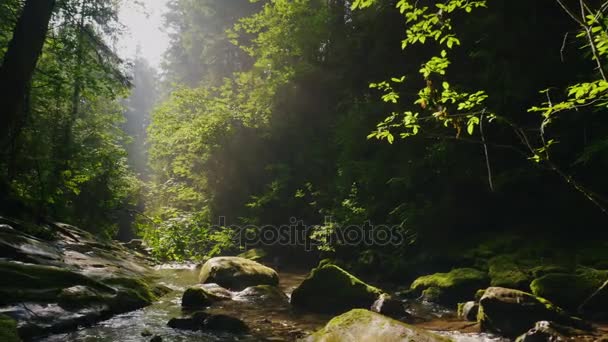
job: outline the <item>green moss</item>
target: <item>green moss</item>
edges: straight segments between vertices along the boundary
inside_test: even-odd
[[[477,289],[486,287],[489,282],[487,275],[483,272],[476,269],[468,268],[458,268],[446,273],[438,273],[417,278],[411,285],[411,289],[421,292],[429,300],[440,302],[447,304],[456,304],[457,302],[471,299]]]
[[[119,277],[105,279],[103,282],[114,289],[116,294],[110,302],[111,309],[117,313],[125,312],[141,308],[146,306],[157,300],[160,295],[166,293],[166,290],[159,287],[153,287],[149,285],[149,280],[145,278]]]
[[[478,289],[475,293],[474,297],[475,301],[479,301],[482,297],[484,294],[486,290],[484,289]]]
[[[451,340],[449,339],[432,333],[367,310],[361,309],[354,309],[345,313],[330,320],[325,327],[316,332],[305,340],[313,342],[315,341],[332,342],[349,341],[356,337],[356,341],[397,341],[436,342],[446,342]]]
[[[502,255],[490,259],[488,263],[489,267],[489,275],[491,279],[491,286],[496,286],[517,289],[527,289],[531,280],[529,275],[520,269],[520,268],[514,260],[514,257],[510,255]]]
[[[8,296],[4,295],[0,300],[0,304],[8,304],[30,300],[42,302],[52,302],[57,297],[64,288],[80,285],[88,286],[101,291],[113,291],[112,289],[97,281],[75,272],[69,270],[51,266],[46,266],[2,261],[0,265],[0,293],[6,293],[11,294]]]
[[[325,312],[342,312],[354,308],[369,308],[383,291],[366,283],[339,267],[331,264],[327,264],[313,269],[300,286],[293,291],[291,301],[293,305],[314,311]]]
[[[182,297],[182,307],[194,309],[197,308],[202,308],[210,305],[214,302],[223,300],[227,299],[226,297],[217,295],[204,288],[200,287],[193,287],[186,289]]]
[[[533,294],[550,300],[558,305],[567,309],[574,310],[580,305],[596,290],[608,279],[608,271],[601,271],[588,268],[578,268],[575,273],[556,273],[548,274],[534,280],[530,286]]]
[[[223,287],[234,290],[241,290],[250,286],[263,285],[270,285],[277,286],[279,282],[278,274],[273,269],[251,260],[238,257],[216,257],[207,261],[202,267],[199,276],[199,282],[204,283],[216,283]]]
[[[435,287],[430,287],[422,291],[422,297],[426,300],[432,302],[437,302],[441,301],[441,298],[444,297],[444,292],[441,288]]]
[[[560,265],[556,265],[550,264],[548,265],[542,265],[534,267],[530,270],[531,275],[535,278],[539,278],[545,275],[555,273],[569,273],[573,270],[568,267],[567,267]]]
[[[58,304],[65,308],[69,309],[74,308],[80,308],[88,306],[95,303],[99,303],[106,302],[111,300],[112,296],[100,292],[88,287],[79,285],[64,289],[63,289],[57,297]]]
[[[11,318],[5,315],[0,315],[0,341],[5,342],[20,342],[21,340],[18,334],[17,329],[17,323]]]

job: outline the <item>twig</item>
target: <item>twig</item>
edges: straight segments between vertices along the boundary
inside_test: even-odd
[[[485,136],[483,128],[483,123],[485,111],[485,108],[480,116],[480,132],[484,149],[488,178],[488,183],[491,191],[494,192],[494,187],[493,183],[491,166],[489,158],[488,147]]]

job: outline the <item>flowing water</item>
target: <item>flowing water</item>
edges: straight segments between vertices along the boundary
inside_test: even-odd
[[[110,319],[74,332],[49,336],[39,340],[41,342],[68,342],[72,341],[95,342],[137,342],[148,341],[154,336],[159,335],[164,342],[209,341],[293,341],[310,333],[325,325],[331,316],[305,313],[296,311],[288,305],[276,305],[236,300],[220,302],[205,311],[212,313],[221,313],[240,318],[247,323],[251,330],[248,335],[237,335],[226,333],[179,330],[174,330],[166,325],[171,318],[188,315],[181,310],[181,295],[186,288],[197,283],[197,271],[194,266],[184,265],[164,265],[157,267],[159,282],[174,290],[153,305],[136,311],[116,316]],[[466,323],[443,319],[440,311],[435,319],[420,325],[426,328],[437,331],[459,342],[488,341],[502,341],[494,337],[467,331]],[[305,272],[280,272],[281,289],[289,296],[293,290],[305,278]]]

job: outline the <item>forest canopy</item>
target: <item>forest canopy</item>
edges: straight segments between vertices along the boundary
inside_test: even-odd
[[[102,237],[128,239],[140,235],[160,260],[196,259],[241,251],[239,226],[256,235],[264,225],[280,226],[299,221],[310,227],[309,237],[316,245],[315,255],[332,255],[370,268],[387,259],[396,272],[411,251],[446,248],[450,242],[521,229],[532,234],[602,236],[607,210],[608,123],[605,113],[608,102],[606,5],[600,1],[448,0],[444,1],[372,0],[229,0],[170,0],[163,22],[171,38],[160,70],[154,70],[142,56],[126,61],[113,50],[112,41],[123,33],[117,16],[122,2],[97,0],[29,1],[10,0],[0,3],[0,80],[4,101],[0,180],[3,210],[9,215],[31,215],[74,223]],[[368,223],[394,226],[406,240],[401,246],[348,245],[331,237],[349,226]],[[277,253],[308,253],[300,246],[270,246]],[[19,28],[25,19],[39,25],[26,36]]]

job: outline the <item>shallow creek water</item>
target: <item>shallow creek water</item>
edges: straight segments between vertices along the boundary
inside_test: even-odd
[[[251,329],[250,334],[239,336],[227,333],[175,330],[166,326],[169,319],[185,315],[181,309],[181,295],[186,288],[197,283],[197,271],[193,265],[163,265],[156,268],[160,283],[174,290],[152,305],[136,311],[116,316],[110,319],[74,332],[49,336],[38,340],[42,342],[63,342],[72,341],[95,342],[136,342],[149,341],[152,336],[142,336],[142,332],[146,331],[153,335],[161,336],[164,342],[211,341],[292,341],[302,337],[322,327],[332,317],[323,315],[299,312],[286,305],[273,305],[235,300],[218,303],[205,311],[212,313],[220,313],[237,317],[245,321]],[[488,341],[504,341],[493,337],[476,333],[468,328],[467,323],[441,318],[441,312],[437,312],[437,319],[419,324],[425,328],[437,331],[459,342]],[[305,277],[305,272],[280,272],[281,289],[289,296]],[[418,309],[411,307],[415,310],[426,310],[422,306]]]

